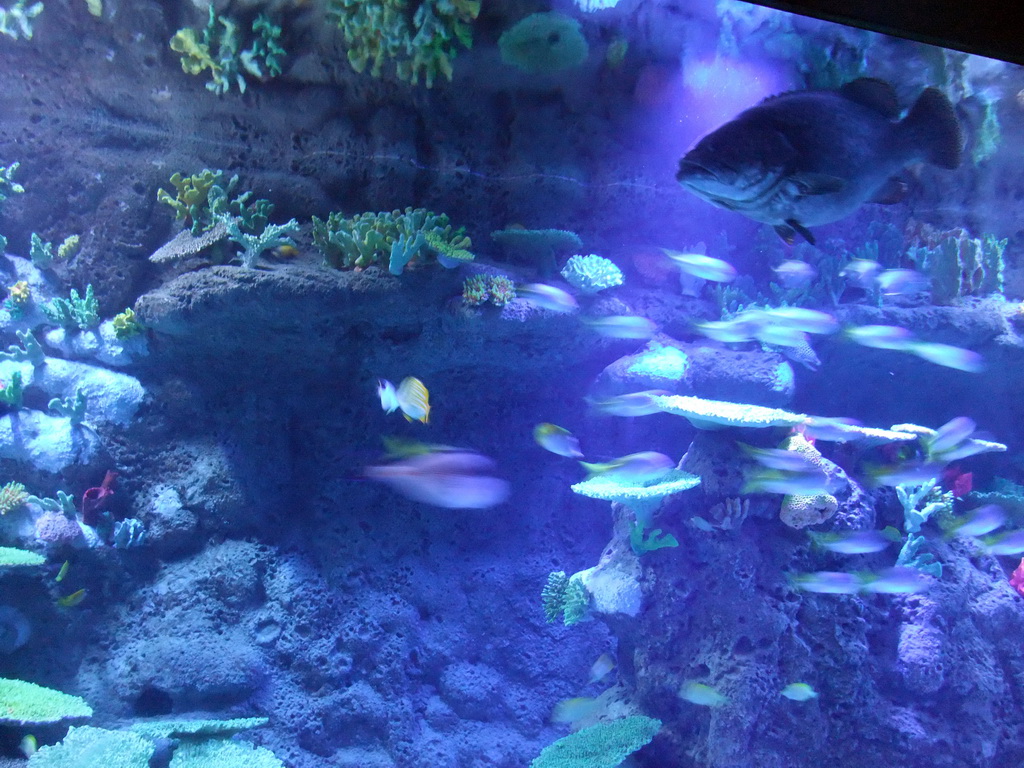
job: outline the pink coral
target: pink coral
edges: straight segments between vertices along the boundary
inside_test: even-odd
[[[1021,562],[1011,575],[1009,582],[1012,587],[1024,598],[1024,558],[1022,558]]]
[[[77,521],[68,518],[60,512],[46,512],[36,520],[36,537],[48,547],[58,548],[75,544],[78,539],[83,535]]]

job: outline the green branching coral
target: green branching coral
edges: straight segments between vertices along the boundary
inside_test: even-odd
[[[41,14],[45,5],[41,2],[34,3],[30,6],[26,6],[26,0],[18,0],[9,8],[0,8],[0,33],[15,40],[24,39],[31,39],[33,35],[33,23],[35,18]]]
[[[419,208],[410,208],[400,211],[361,214],[347,218],[339,212],[331,213],[325,222],[314,215],[312,231],[314,245],[323,252],[327,264],[335,268],[364,268],[379,262],[387,261],[391,274],[400,274],[408,262],[432,250],[437,252],[439,261],[457,262],[472,259],[472,254],[468,252],[471,242],[462,228],[454,229],[447,216]]]
[[[341,30],[347,47],[347,56],[352,68],[361,73],[369,66],[371,76],[380,77],[385,61],[394,61],[397,77],[416,85],[422,76],[426,86],[431,88],[439,73],[450,81],[452,77],[452,62],[460,45],[469,49],[472,44],[471,24],[480,12],[480,0],[422,0],[416,3],[409,0],[330,0],[328,14],[333,17]]]
[[[0,166],[0,204],[13,194],[22,194],[26,191],[23,186],[15,182],[13,177],[21,163],[15,162],[7,166]]]
[[[179,173],[172,174],[170,181],[176,192],[174,196],[160,188],[157,194],[158,201],[171,206],[175,212],[175,218],[189,226],[192,234],[198,236],[233,218],[238,218],[241,230],[250,234],[261,234],[266,227],[273,205],[267,200],[261,199],[248,203],[252,193],[248,191],[233,196],[238,183],[237,174],[226,180],[224,172],[205,169],[199,173],[186,177]]]
[[[286,54],[278,41],[282,33],[281,28],[272,24],[266,16],[260,14],[252,24],[252,43],[243,51],[237,24],[228,17],[218,16],[211,3],[207,25],[200,31],[190,28],[184,28],[177,31],[170,41],[170,48],[180,55],[182,68],[187,74],[198,75],[209,69],[211,79],[206,88],[222,96],[234,86],[243,94],[246,89],[245,73],[261,81],[281,74],[283,60]]]
[[[93,287],[90,283],[86,289],[85,295],[80,297],[76,289],[71,290],[69,299],[56,298],[41,308],[50,321],[68,330],[83,330],[93,327],[99,323],[99,305],[94,293]]]

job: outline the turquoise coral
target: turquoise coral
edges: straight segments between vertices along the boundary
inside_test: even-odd
[[[530,768],[616,768],[631,754],[650,742],[661,728],[662,722],[656,719],[637,715],[592,725],[562,738],[547,747],[530,763]]]
[[[387,261],[391,274],[400,274],[409,262],[423,256],[429,249],[438,252],[439,259],[452,258],[451,254],[461,250],[467,253],[471,242],[462,228],[453,228],[446,215],[434,213],[425,209],[411,207],[401,211],[359,214],[353,217],[346,217],[338,212],[331,213],[325,221],[313,216],[313,242],[324,255],[326,264],[338,269],[359,269]]]

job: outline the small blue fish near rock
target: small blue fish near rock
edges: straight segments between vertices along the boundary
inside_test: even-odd
[[[813,687],[805,683],[791,683],[783,688],[780,694],[784,697],[793,701],[804,702],[818,697],[818,694]]]

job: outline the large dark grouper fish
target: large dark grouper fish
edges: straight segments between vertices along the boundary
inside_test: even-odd
[[[701,139],[681,160],[677,178],[685,188],[711,203],[772,226],[790,244],[798,233],[811,243],[815,242],[807,227],[829,223],[850,215],[864,202],[894,202],[903,183],[894,177],[907,165],[921,160],[949,170],[959,166],[963,141],[959,122],[950,101],[937,89],[926,88],[903,120],[898,120],[899,110],[893,86],[878,79],[860,78],[835,91],[807,91],[786,93],[767,99]]]

